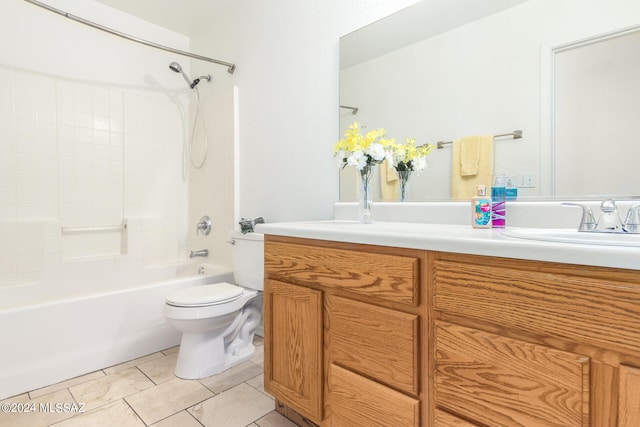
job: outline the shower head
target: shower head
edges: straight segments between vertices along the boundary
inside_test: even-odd
[[[169,68],[173,71],[177,73],[180,73],[186,82],[191,88],[196,87],[191,85],[193,84],[193,83],[186,74],[183,70],[181,66],[177,62],[174,62],[170,63]]]
[[[209,83],[211,80],[211,75],[203,75],[193,80],[193,81],[190,85],[190,86],[193,90],[200,82],[203,79],[207,80]]]

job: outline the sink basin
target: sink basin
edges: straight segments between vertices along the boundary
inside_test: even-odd
[[[640,247],[640,234],[618,233],[580,232],[573,229],[518,228],[507,229],[502,232],[502,236],[514,238],[543,241],[551,242],[572,243],[594,245],[625,246],[626,247]]]

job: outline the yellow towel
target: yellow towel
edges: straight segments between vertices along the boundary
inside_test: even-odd
[[[397,201],[399,197],[398,192],[398,184],[397,186],[398,177],[395,169],[389,167],[387,160],[385,160],[380,167],[381,193],[381,197],[383,201]]]
[[[459,140],[460,153],[459,157],[460,165],[460,176],[473,176],[477,175],[479,170],[480,149],[482,137],[466,137]]]
[[[493,136],[488,135],[466,137],[453,141],[452,150],[451,198],[455,200],[467,200],[476,195],[476,189],[478,184],[483,184],[490,188],[493,159]],[[477,164],[474,157],[477,156]]]

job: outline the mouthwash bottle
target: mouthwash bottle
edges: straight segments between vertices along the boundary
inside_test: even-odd
[[[491,202],[492,206],[491,215],[491,222],[492,228],[505,228],[506,222],[506,177],[503,175],[498,175],[494,177],[493,184],[491,188]]]

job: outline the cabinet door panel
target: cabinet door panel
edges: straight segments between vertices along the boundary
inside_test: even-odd
[[[640,425],[640,369],[626,366],[620,366],[619,393],[619,416],[618,427],[636,427]]]
[[[436,322],[435,332],[436,359],[435,397],[437,405],[453,413],[464,414],[465,418],[472,419],[482,424],[510,427],[517,426],[553,426],[560,427],[589,426],[589,358],[532,344],[444,322]]]
[[[371,380],[365,378],[348,370],[332,364],[329,369],[329,398],[330,406],[329,427],[387,427],[391,426],[414,427],[419,427],[419,401]]]
[[[418,316],[338,297],[333,296],[328,298],[327,306],[329,322],[327,328],[329,337],[331,361],[361,373],[411,394],[418,395],[418,377],[417,373],[418,357]]]
[[[272,280],[265,280],[264,315],[265,341],[265,389],[280,400],[319,424],[322,417],[322,293],[316,290]]]

